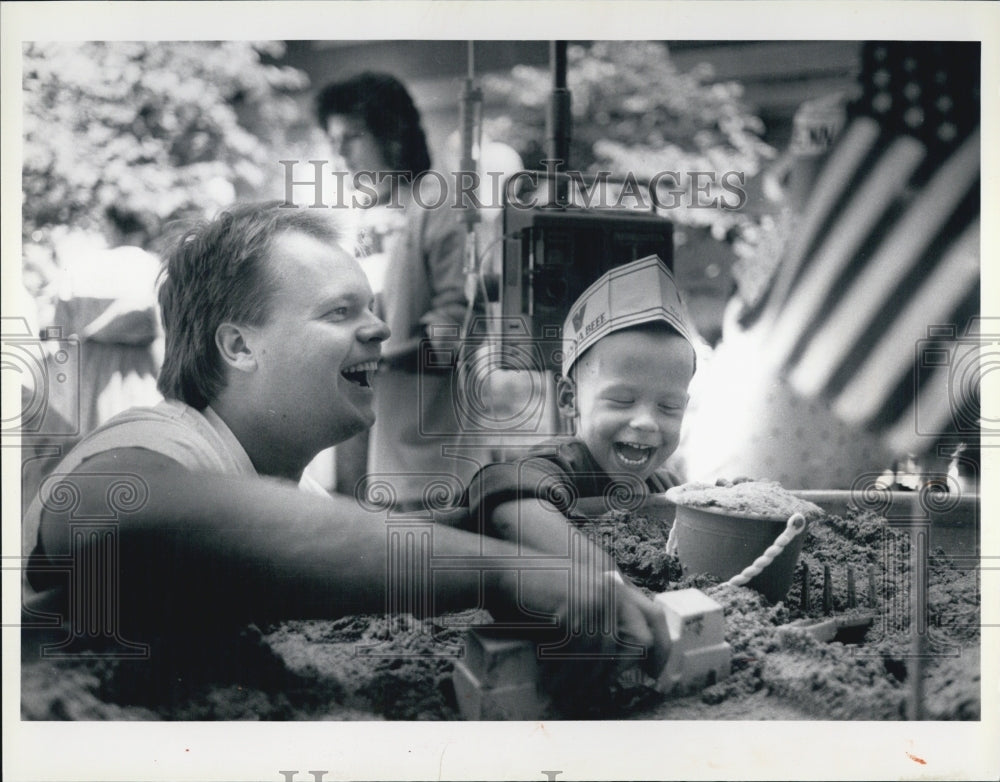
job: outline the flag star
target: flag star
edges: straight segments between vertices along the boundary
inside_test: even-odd
[[[937,135],[940,140],[944,142],[948,142],[954,139],[957,133],[956,127],[953,123],[945,122],[938,128]]]
[[[922,124],[924,117],[923,110],[916,106],[912,106],[904,113],[904,120],[908,127],[915,128]]]

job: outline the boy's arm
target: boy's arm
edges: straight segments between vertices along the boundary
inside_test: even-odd
[[[539,458],[510,463],[501,462],[488,465],[473,476],[466,493],[468,512],[467,528],[474,523],[485,534],[526,547],[565,557],[571,541],[589,540],[564,514],[562,508],[569,508],[576,504],[578,490],[563,468],[546,459]],[[614,562],[604,554],[605,570],[616,570]]]
[[[490,532],[503,540],[528,548],[559,556],[567,556],[571,545],[584,546],[600,551],[605,570],[616,570],[614,562],[582,532],[570,522],[552,502],[535,497],[503,502],[495,506],[490,514],[488,525]]]
[[[489,520],[490,531],[507,542],[513,542],[522,550],[535,550],[562,557],[573,555],[593,574],[605,574],[601,587],[603,595],[612,589],[616,602],[615,628],[617,640],[643,644],[650,652],[648,671],[655,676],[666,664],[671,644],[663,611],[650,600],[637,588],[621,579],[614,561],[597,543],[570,522],[554,504],[537,498],[504,501],[494,507]]]

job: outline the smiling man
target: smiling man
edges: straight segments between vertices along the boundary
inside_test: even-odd
[[[341,237],[326,215],[280,208],[277,203],[237,207],[184,236],[168,259],[159,295],[166,334],[166,356],[158,383],[166,401],[154,408],[135,408],[109,421],[73,449],[45,483],[24,517],[26,526],[38,531],[27,574],[33,591],[26,604],[59,613],[76,629],[73,641],[99,649],[102,644],[151,643],[154,652],[192,647],[205,659],[215,655],[212,639],[244,623],[382,611],[389,605],[386,514],[360,507],[352,498],[328,495],[302,472],[316,453],[372,425],[373,379],[388,328],[372,311],[372,291],[358,263],[337,244]],[[604,653],[622,639],[645,646],[654,665],[662,664],[669,641],[661,611],[634,590],[618,589],[609,607],[592,588],[577,598],[590,604],[569,609],[567,570],[583,579],[603,579],[593,562],[603,554],[584,540],[547,570],[538,568],[539,551],[493,540],[486,558],[480,535],[434,524],[432,555],[466,562],[430,578],[418,604],[433,613],[485,605],[498,618],[522,618],[524,610],[556,616],[556,629],[576,610],[612,611],[619,632],[601,642]],[[81,533],[80,521],[114,518],[112,539]],[[102,629],[96,634],[78,630],[88,622]]]
[[[317,236],[297,228],[274,236],[266,266],[259,272],[272,289],[259,316],[217,325],[215,338],[219,357],[230,379],[215,395],[210,407],[224,420],[242,444],[258,473],[299,480],[306,465],[320,449],[367,429],[374,422],[372,378],[378,366],[381,344],[390,335],[387,327],[372,311],[373,297],[366,278],[355,260],[339,249],[330,236]],[[165,371],[162,384],[171,383]]]

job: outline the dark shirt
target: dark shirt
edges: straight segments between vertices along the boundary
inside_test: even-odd
[[[459,507],[467,512],[466,527],[489,533],[489,521],[496,507],[506,502],[535,498],[549,501],[569,519],[581,519],[585,516],[578,507],[578,500],[585,498],[603,498],[607,510],[635,510],[650,493],[661,493],[678,483],[675,477],[665,472],[655,473],[644,482],[630,473],[608,474],[597,464],[585,443],[573,437],[559,437],[534,446],[525,457],[513,462],[500,462],[485,466],[473,477],[459,502]]]

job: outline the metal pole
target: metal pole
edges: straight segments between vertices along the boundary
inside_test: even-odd
[[[556,173],[555,179],[550,185],[550,203],[566,206],[568,199],[568,182],[557,175],[567,169],[571,134],[571,96],[567,86],[567,41],[552,41],[550,45],[550,62],[553,80],[553,88],[547,118],[547,158]]]
[[[482,98],[482,91],[475,87],[474,74],[474,42],[468,41],[468,74],[465,80],[460,101],[461,154],[460,166],[461,175],[474,180],[478,178],[477,156],[478,129],[480,125]],[[462,207],[467,233],[471,233],[479,219],[478,211],[472,203],[463,203]]]
[[[910,528],[910,575],[911,583],[910,606],[911,611],[910,626],[912,642],[907,675],[910,687],[907,712],[908,720],[921,720],[925,718],[924,697],[924,659],[928,652],[927,594],[928,584],[928,549],[929,525],[915,525]]]

